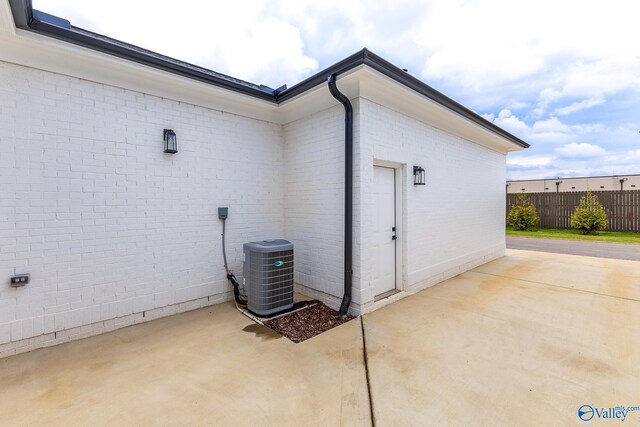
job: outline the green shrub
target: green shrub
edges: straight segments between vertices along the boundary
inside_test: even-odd
[[[534,206],[524,192],[518,195],[516,203],[511,206],[507,219],[507,224],[517,230],[526,231],[536,226],[539,221],[539,217]]]
[[[597,196],[589,191],[588,191],[586,195],[581,197],[580,204],[576,208],[570,219],[571,226],[582,234],[597,234],[597,232],[605,229],[607,225],[608,217],[602,205],[598,200]]]

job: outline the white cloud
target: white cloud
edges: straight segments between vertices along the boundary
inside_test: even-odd
[[[560,107],[555,110],[556,114],[563,115],[568,115],[586,109],[603,104],[605,100],[601,98],[593,98],[591,99],[586,99],[582,101],[578,102],[574,102],[568,106]]]
[[[511,166],[517,166],[530,168],[533,167],[538,168],[550,166],[555,159],[555,157],[551,156],[527,156],[523,155],[519,156],[514,155],[509,155],[507,160],[507,164]]]
[[[534,4],[504,0],[468,1],[458,0],[430,1],[429,13],[420,32],[419,43],[434,53],[425,61],[424,76],[433,79],[450,79],[469,88],[490,86],[528,77],[541,78],[540,73],[548,74],[560,59],[572,59],[575,64],[566,83],[567,88],[588,81],[587,76],[608,87],[612,84],[624,85],[626,79],[608,78],[609,75],[617,75],[637,60],[639,49],[636,41],[640,38],[640,28],[635,21],[640,9],[640,4],[631,0],[616,2],[615,7],[604,8],[599,1],[572,1],[540,0]],[[631,73],[627,76],[637,80]]]
[[[534,131],[539,132],[562,132],[567,133],[572,131],[571,127],[561,122],[555,117],[548,118],[550,119],[536,121],[532,127]]]
[[[578,128],[567,125],[561,122],[556,118],[535,121],[532,125],[527,124],[524,120],[514,114],[509,110],[501,110],[497,118],[492,119],[495,124],[533,144],[545,144],[568,143],[573,139]],[[486,118],[491,116],[484,116]]]
[[[508,175],[509,179],[533,179],[560,176],[578,176],[601,175],[620,173],[640,173],[640,150],[633,142],[639,139],[635,123],[628,126],[610,128],[601,123],[573,124],[564,123],[557,117],[534,121],[531,125],[508,110],[502,110],[498,116],[489,113],[483,116],[502,127],[519,135],[532,144],[532,148],[519,152],[509,154],[507,159]],[[575,142],[576,138],[592,141],[606,141],[606,143],[590,142]],[[630,148],[624,149],[624,144]]]
[[[581,62],[566,70],[562,90],[562,95],[568,97],[580,97],[601,99],[608,95],[631,89],[636,90],[640,89],[640,55],[636,49],[635,53],[616,56],[610,54],[602,59],[589,62]]]
[[[268,14],[268,0],[253,0],[230,2],[212,2],[204,0],[194,0],[188,3],[176,3],[147,1],[113,0],[106,2],[87,2],[83,0],[35,0],[34,7],[68,19],[75,25],[182,60],[212,69],[239,78],[276,87],[284,83],[296,83],[318,69],[318,60],[305,54],[300,30],[285,20]]]
[[[540,93],[539,97],[539,101],[544,104],[549,104],[547,103],[553,102],[561,98],[562,96],[562,92],[557,89],[548,87],[543,89]]]
[[[555,149],[555,152],[559,155],[563,157],[570,158],[591,158],[603,156],[606,152],[603,148],[596,145],[591,144],[587,143],[578,143],[572,142],[564,145]]]
[[[304,77],[314,72],[318,67],[318,61],[303,54],[303,43],[298,29],[287,22],[273,17],[270,17],[263,21],[259,22],[245,33],[243,38],[235,41],[233,49],[217,46],[214,55],[225,63],[234,77],[257,82],[269,81],[274,87],[286,82],[290,84],[299,82]],[[272,79],[274,75],[278,76],[278,80]]]
[[[508,158],[510,171],[515,174],[550,175],[605,173],[614,169],[640,173],[640,162],[634,151],[640,142],[637,119],[640,114],[640,28],[636,21],[640,13],[640,3],[635,0],[617,0],[614,5],[605,5],[599,0],[540,0],[534,3],[503,0],[384,0],[373,3],[362,0],[273,0],[162,2],[147,0],[112,0],[108,2],[77,0],[33,0],[35,8],[72,20],[72,24],[237,77],[274,87],[298,82],[305,77],[342,59],[365,46],[466,105],[497,125],[531,143],[533,147]],[[598,156],[585,157],[583,153],[594,153],[594,146],[606,152]],[[592,108],[597,106],[606,113],[595,117]],[[573,146],[576,140],[593,147]]]
[[[634,150],[630,150],[626,152],[616,153],[606,156],[605,161],[607,164],[611,164],[623,167],[633,167],[636,173],[640,172],[638,169],[638,165],[640,165],[640,149],[636,149]]]

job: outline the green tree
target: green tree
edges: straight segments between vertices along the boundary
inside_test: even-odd
[[[586,195],[581,197],[580,204],[576,208],[570,219],[571,226],[582,234],[597,234],[597,232],[605,229],[607,225],[608,217],[602,205],[595,194],[588,191]]]
[[[517,230],[526,231],[536,226],[539,221],[539,217],[534,206],[527,195],[523,192],[518,196],[515,204],[511,206],[507,219],[507,224]]]

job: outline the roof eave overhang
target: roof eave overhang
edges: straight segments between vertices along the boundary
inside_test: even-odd
[[[276,106],[301,97],[313,89],[325,84],[328,76],[332,74],[342,75],[366,66],[435,103],[458,116],[462,117],[483,129],[496,135],[521,149],[529,147],[527,143],[485,119],[406,72],[365,48],[322,71],[287,89],[280,91],[262,87],[257,88],[250,84],[222,76],[205,69],[178,61],[174,59],[71,26],[68,21],[32,10],[31,0],[9,0],[14,22],[17,28],[50,37],[166,72],[260,100]]]

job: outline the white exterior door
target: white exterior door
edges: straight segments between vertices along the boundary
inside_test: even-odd
[[[374,210],[373,214],[374,222],[373,240],[374,270],[373,284],[375,297],[396,289],[396,220],[395,169],[386,167],[374,166],[374,184],[373,188],[374,198]]]

